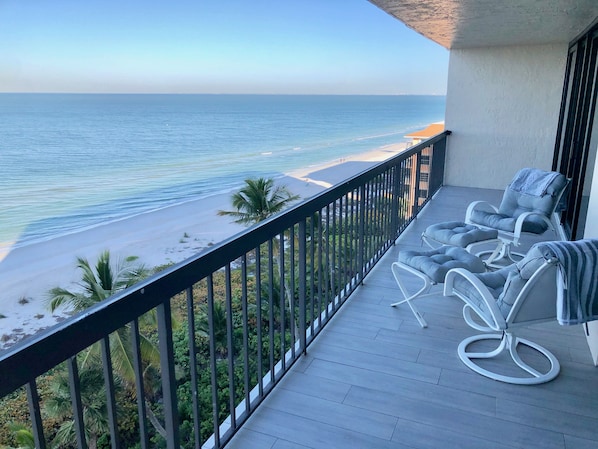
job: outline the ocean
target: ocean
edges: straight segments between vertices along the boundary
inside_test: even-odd
[[[272,95],[44,94],[0,94],[0,248],[24,246],[172,205],[237,189],[247,177],[259,176],[278,177],[294,169],[316,165],[405,140],[403,135],[444,119],[445,96],[316,96]]]

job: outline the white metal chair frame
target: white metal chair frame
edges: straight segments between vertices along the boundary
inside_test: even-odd
[[[393,262],[391,266],[391,270],[396,281],[404,297],[404,299],[391,304],[392,307],[396,307],[407,302],[407,304],[423,329],[427,327],[427,323],[420,312],[412,302],[414,299],[433,295],[428,292],[437,283],[434,281],[425,274],[401,262]],[[400,277],[399,272],[402,269],[416,276],[423,281],[423,285],[417,292],[410,294]]]
[[[519,246],[521,237],[527,234],[536,235],[532,233],[527,233],[523,231],[523,226],[526,220],[532,216],[536,216],[546,223],[548,227],[547,231],[553,231],[558,238],[558,234],[553,224],[552,219],[553,211],[550,218],[540,213],[531,211],[525,212],[518,216],[513,233],[498,229],[498,239],[490,241],[478,242],[475,244],[490,243],[497,242],[498,244],[494,250],[488,250],[477,253],[478,258],[488,254],[490,255],[484,261],[487,266],[496,268],[501,266],[494,263],[505,258],[512,262],[516,262],[520,260],[525,256],[521,253],[513,252],[511,248]],[[472,221],[471,217],[474,211],[481,207],[485,207],[494,213],[498,213],[499,208],[486,201],[474,201],[468,205],[466,212],[465,221],[467,223],[483,229],[494,229]],[[555,202],[555,210],[560,200],[560,195]],[[468,246],[468,251],[473,251]],[[566,189],[560,194],[562,195]]]
[[[497,331],[501,333],[475,335],[465,339],[459,344],[458,354],[463,363],[475,372],[492,379],[508,383],[527,385],[543,383],[553,379],[560,373],[560,364],[554,355],[545,348],[531,341],[517,336],[513,330],[519,327],[556,319],[557,274],[557,260],[548,260],[541,265],[525,284],[519,293],[505,320],[494,298],[484,283],[468,271],[460,268],[450,270],[445,278],[444,291],[445,296],[457,296],[465,302],[463,309],[463,316],[468,325],[477,330],[485,332]],[[526,377],[507,376],[489,371],[475,363],[473,359],[486,359],[495,357],[507,350],[515,364],[533,377]],[[517,351],[518,344],[525,345],[532,348],[545,357],[550,362],[550,368],[545,374],[538,371],[523,361]],[[554,308],[554,316],[541,316],[537,319],[518,319],[523,310],[533,308],[538,301],[531,305],[526,305],[526,300],[532,295],[545,295],[549,296],[540,300],[545,302],[547,306]],[[456,277],[462,277],[470,283],[480,294],[489,313],[485,311],[464,294],[453,288]],[[483,340],[499,340],[499,344],[494,350],[487,352],[468,352],[467,348],[470,344]],[[486,326],[479,324],[472,316],[472,312],[484,322]],[[549,293],[544,286],[551,284],[555,286]],[[530,311],[525,310],[524,315]]]

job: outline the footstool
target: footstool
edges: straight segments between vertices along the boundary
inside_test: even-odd
[[[448,245],[455,246],[466,249],[468,252],[473,253],[473,248],[477,245],[482,244],[495,243],[499,242],[498,235],[498,231],[494,229],[483,229],[458,221],[450,221],[436,224],[429,226],[422,235],[423,241],[432,248],[439,245]]]
[[[395,307],[406,302],[421,326],[425,328],[427,324],[422,315],[410,301],[429,295],[429,291],[433,285],[444,283],[445,274],[452,268],[463,268],[473,273],[481,273],[486,271],[485,266],[482,260],[460,247],[446,245],[427,251],[399,251],[398,261],[392,263],[391,270],[404,298],[390,305]],[[416,276],[423,281],[423,285],[415,294],[410,294],[406,288],[401,276],[405,272]]]

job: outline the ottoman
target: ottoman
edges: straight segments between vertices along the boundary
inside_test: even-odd
[[[463,268],[473,273],[481,273],[487,270],[482,260],[460,247],[447,245],[427,251],[399,251],[398,261],[392,263],[391,270],[404,299],[390,305],[395,307],[406,302],[421,326],[425,328],[427,324],[423,317],[411,301],[429,295],[429,291],[433,285],[444,283],[445,274],[452,268]],[[420,279],[424,284],[416,293],[409,293],[402,278],[406,272]]]
[[[422,239],[428,246],[433,247],[439,245],[449,245],[463,248],[472,253],[475,246],[480,244],[495,243],[499,241],[498,236],[498,231],[494,229],[483,229],[458,221],[450,221],[432,225],[427,228],[422,235]]]

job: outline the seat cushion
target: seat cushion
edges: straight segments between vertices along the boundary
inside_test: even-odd
[[[523,210],[519,211],[518,215],[514,217],[505,214],[488,212],[489,211],[478,210],[474,210],[471,216],[471,221],[477,224],[508,232],[514,232],[517,218],[521,213],[529,211],[527,210]],[[535,216],[530,216],[525,221],[522,228],[523,232],[538,234],[544,233],[548,228],[547,223]]]
[[[429,226],[424,232],[424,236],[429,238],[437,242],[447,245],[458,246],[464,248],[473,243],[489,240],[496,239],[498,234],[497,230],[491,229],[483,229],[458,221],[450,221],[436,224]]]
[[[398,258],[399,262],[409,266],[423,273],[437,283],[443,283],[447,272],[453,268],[464,268],[475,273],[485,272],[485,267],[482,261],[477,257],[458,247],[450,246],[444,246],[430,251],[400,251]]]

